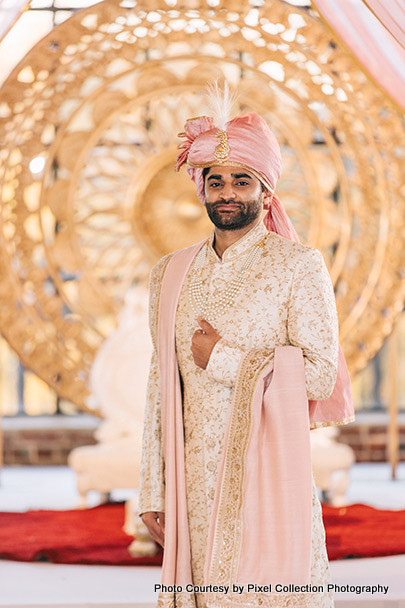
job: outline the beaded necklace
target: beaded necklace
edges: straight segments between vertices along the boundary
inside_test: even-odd
[[[194,266],[193,275],[189,285],[189,301],[192,309],[198,317],[200,315],[205,319],[211,323],[224,314],[234,302],[237,295],[240,291],[245,283],[252,269],[257,264],[269,234],[267,232],[263,239],[253,245],[248,253],[241,269],[238,274],[213,300],[209,294],[207,298],[203,292],[203,281],[202,276],[207,256],[207,250],[209,241],[201,248],[196,257]]]

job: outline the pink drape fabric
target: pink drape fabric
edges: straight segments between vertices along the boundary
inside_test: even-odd
[[[362,0],[387,30],[397,41],[401,46],[405,48],[405,3],[401,0],[390,0],[388,3],[387,0]]]
[[[312,490],[309,427],[304,363],[301,349],[290,346],[276,347],[273,366],[273,361],[263,370],[257,382],[251,408],[252,416],[250,434],[245,456],[240,462],[244,478],[242,497],[242,536],[240,554],[235,547],[236,573],[234,583],[247,584],[253,581],[263,585],[279,583],[308,584],[310,579],[311,549],[311,494]],[[225,475],[225,464],[229,465],[229,453],[233,446],[229,446],[230,419],[225,440],[223,453],[218,471],[218,477],[210,523],[204,576],[206,584],[216,584],[216,580],[210,580],[215,543],[221,545],[220,531],[216,528],[221,501],[226,501],[225,485],[231,482]],[[258,550],[261,556],[257,560]]]
[[[264,218],[264,223],[267,229],[295,242],[299,242],[299,237],[293,225],[279,199],[275,192],[272,196],[271,203],[268,208],[267,214]]]
[[[309,412],[311,424],[313,428],[321,427],[331,421],[337,424],[345,424],[354,420],[354,408],[350,376],[341,346],[339,344],[338,363],[338,373],[336,382],[332,394],[328,399],[320,401],[309,400]],[[336,414],[339,417],[335,418]]]
[[[203,243],[199,243],[189,249],[181,250],[168,265],[162,282],[158,331],[159,341],[158,353],[161,378],[161,403],[163,450],[165,461],[165,507],[166,513],[165,546],[162,570],[162,585],[185,585],[192,582],[190,552],[190,542],[187,513],[184,456],[184,444],[181,387],[175,349],[175,320],[177,304],[184,278],[193,258]]]
[[[243,491],[243,514],[241,554],[237,582],[244,584],[254,581],[264,585],[267,581],[283,583],[306,584],[310,582],[312,502],[311,456],[304,361],[301,349],[289,346],[275,348],[274,369],[269,387],[265,391],[266,379],[264,375],[253,399],[251,435],[245,458],[245,479]],[[260,560],[254,557],[260,546]]]
[[[348,421],[354,417],[354,407],[352,394],[350,377],[346,362],[341,346],[339,343],[338,364],[338,371],[337,378],[334,389],[331,395],[327,400],[319,401],[309,401],[309,408],[311,421],[315,427],[329,421]],[[264,221],[267,229],[273,231],[282,236],[296,242],[300,242],[299,237],[277,195],[274,194]],[[337,412],[339,412],[339,418],[332,418]]]
[[[384,2],[380,0],[346,0],[339,2],[335,0],[311,0],[327,23],[353,54],[368,73],[403,110],[405,107],[405,3],[401,0],[392,0]]]

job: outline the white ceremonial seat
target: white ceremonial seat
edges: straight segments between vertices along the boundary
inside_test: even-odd
[[[104,418],[95,434],[98,444],[76,448],[69,455],[68,463],[75,472],[82,505],[85,507],[87,492],[95,490],[104,495],[118,489],[137,489],[139,485],[143,423],[147,381],[152,347],[149,334],[147,304],[147,290],[142,287],[131,288],[127,295],[124,308],[118,319],[118,326],[103,343],[96,356],[90,374],[90,404],[100,410]]]
[[[339,432],[338,427],[327,427],[310,431],[311,443],[312,467],[315,484],[322,492],[328,503],[336,507],[347,505],[346,494],[350,479],[350,469],[355,461],[354,451],[351,447],[336,440]]]

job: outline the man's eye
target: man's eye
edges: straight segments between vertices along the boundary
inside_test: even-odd
[[[216,187],[221,186],[221,183],[219,182],[211,182],[210,185],[212,187]]]
[[[249,182],[242,180],[240,181],[238,181],[237,184],[239,186],[244,186],[249,185]]]

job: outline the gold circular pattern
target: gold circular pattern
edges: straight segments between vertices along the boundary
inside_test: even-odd
[[[30,52],[5,83],[0,108],[0,139],[1,234],[0,330],[25,363],[64,397],[85,408],[87,374],[96,350],[112,328],[129,285],[146,279],[150,269],[161,255],[205,238],[211,228],[186,172],[173,172],[178,134],[187,118],[208,113],[204,91],[207,81],[225,77],[240,93],[235,113],[253,110],[264,115],[282,146],[284,169],[277,191],[303,240],[323,251],[335,285],[341,328],[341,339],[352,373],[359,369],[375,354],[402,309],[405,277],[402,241],[405,219],[402,186],[404,182],[404,126],[400,115],[337,45],[315,14],[275,0],[254,9],[247,3],[224,0],[214,8],[202,1],[187,0],[169,8],[165,0],[108,0],[81,11],[55,29]]]

